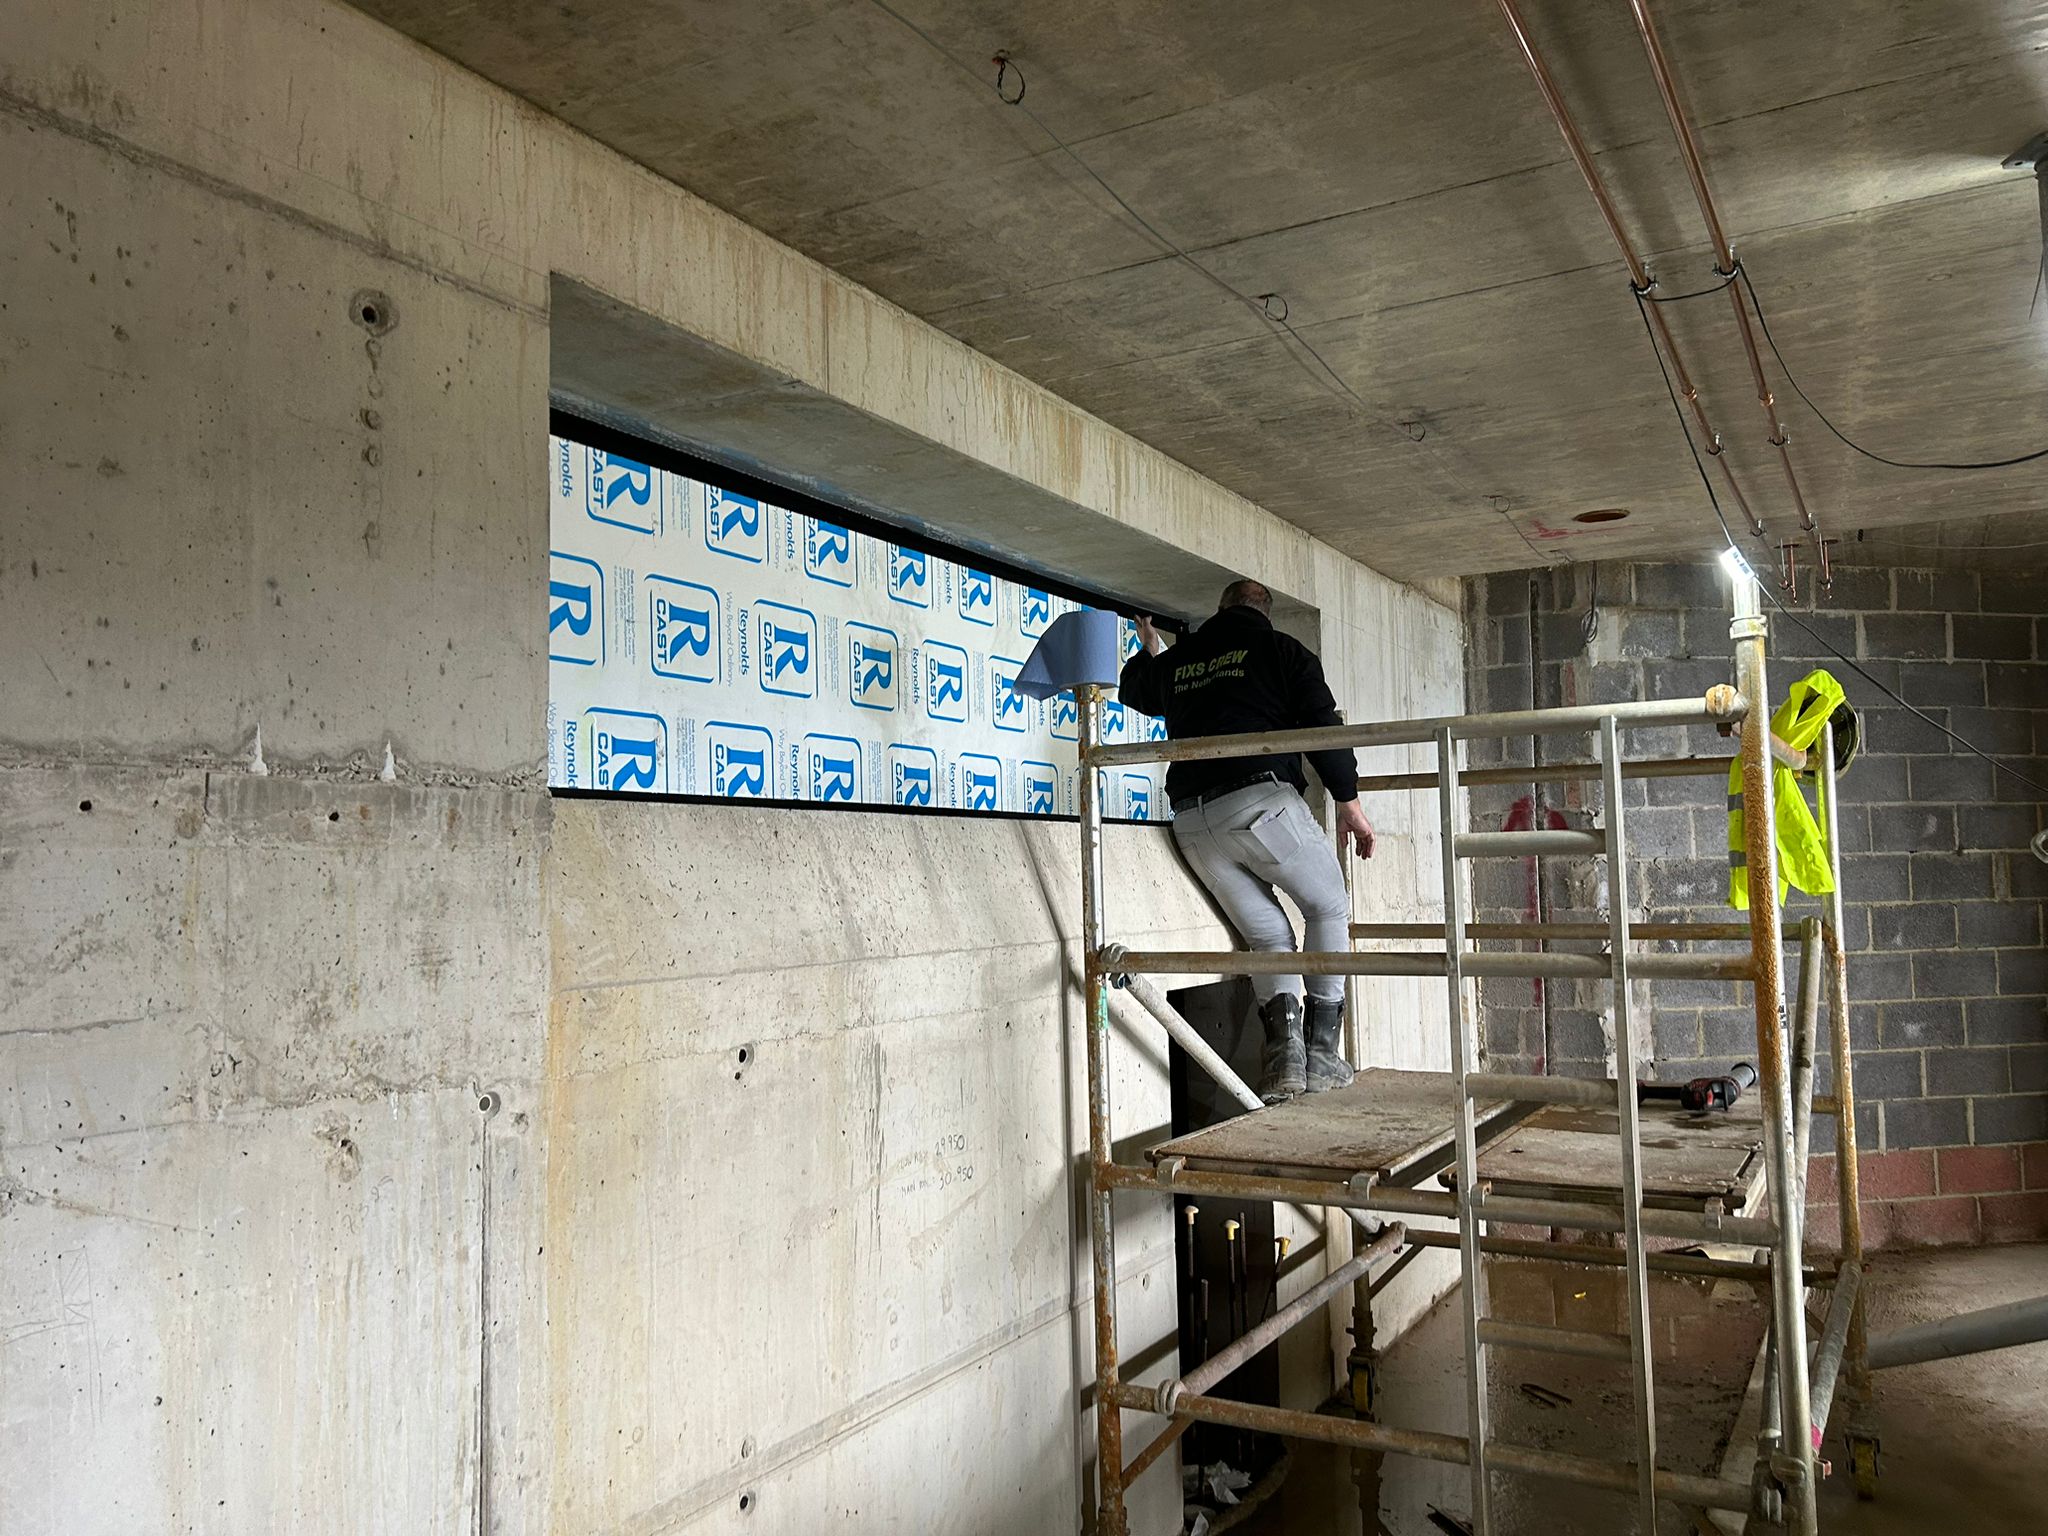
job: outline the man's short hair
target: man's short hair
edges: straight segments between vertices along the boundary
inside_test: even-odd
[[[1249,578],[1239,578],[1225,588],[1219,601],[1219,612],[1235,606],[1248,606],[1269,617],[1271,613],[1272,599],[1270,592],[1263,584]]]

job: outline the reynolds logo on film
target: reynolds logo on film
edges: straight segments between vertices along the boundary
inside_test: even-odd
[[[712,795],[733,798],[772,798],[773,794],[774,737],[764,728],[740,723],[709,721],[701,734],[705,755],[703,780]]]
[[[652,672],[658,676],[689,681],[714,683],[720,680],[722,655],[719,595],[713,589],[648,572],[644,577],[652,642],[649,657]]]
[[[862,800],[860,744],[852,739],[826,734],[806,734],[800,744],[799,783],[809,801],[825,803],[852,803]]]
[[[852,533],[845,527],[806,517],[805,550],[805,570],[812,579],[842,587],[852,587],[855,577],[855,556]]]
[[[704,487],[706,500],[706,541],[709,549],[745,561],[760,563],[766,559],[767,539],[763,510],[756,499],[708,485]]]
[[[897,677],[900,640],[893,631],[848,620],[843,627],[847,647],[849,700],[855,707],[892,713],[898,708],[899,692]]]
[[[1021,797],[1023,810],[1032,815],[1055,815],[1059,773],[1052,764],[1035,761],[1026,761],[1020,764]]]
[[[1056,739],[1076,740],[1078,736],[1078,706],[1073,692],[1069,690],[1054,697],[1051,702],[1049,716],[1049,731]]]
[[[806,610],[761,600],[753,605],[752,616],[756,639],[756,654],[760,686],[764,691],[790,697],[815,698],[817,691],[816,645],[817,635],[816,617]]]
[[[995,757],[970,753],[961,755],[958,760],[960,783],[960,808],[977,811],[995,811],[1001,809],[1000,796],[1001,762]]]
[[[1104,742],[1119,742],[1126,739],[1127,710],[1120,700],[1105,700],[1103,708],[1102,734]]]
[[[638,712],[594,708],[584,712],[584,737],[590,753],[589,782],[597,789],[610,792],[668,793],[667,726],[660,716]]]
[[[1123,776],[1124,814],[1128,819],[1141,821],[1150,819],[1153,802],[1154,787],[1149,777],[1142,774],[1127,773]]]
[[[1027,698],[1016,690],[1015,683],[1023,662],[1003,657],[990,657],[989,662],[993,723],[998,730],[1021,733],[1028,729]]]
[[[924,552],[891,544],[888,557],[888,593],[893,600],[907,605],[926,608],[930,606],[929,580],[931,563]]]
[[[963,567],[960,573],[959,598],[959,611],[962,618],[976,624],[993,627],[995,620],[995,579],[986,573]]]
[[[645,463],[591,448],[587,450],[586,509],[592,519],[651,535],[657,530],[659,515],[654,471]]]
[[[1053,618],[1053,601],[1049,592],[1034,588],[1023,588],[1020,595],[1019,624],[1021,632],[1025,638],[1035,639],[1041,636]]]
[[[891,803],[900,806],[933,806],[938,757],[930,748],[892,743],[886,754],[890,783]]]
[[[924,664],[924,702],[927,715],[932,719],[952,723],[962,723],[967,719],[968,705],[966,696],[968,659],[965,650],[939,642],[927,642],[923,648]]]
[[[557,551],[551,551],[548,605],[549,660],[580,666],[596,666],[604,661],[603,571],[594,561]]]

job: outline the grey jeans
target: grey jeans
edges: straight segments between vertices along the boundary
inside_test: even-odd
[[[1298,948],[1292,924],[1275,893],[1276,886],[1294,901],[1305,917],[1305,945],[1312,951],[1346,951],[1349,947],[1350,903],[1334,847],[1293,786],[1266,781],[1175,812],[1172,831],[1183,855],[1251,950],[1290,951]],[[1251,976],[1254,993],[1261,1005],[1282,992],[1302,996],[1304,979],[1298,975]],[[1307,991],[1315,998],[1343,1002],[1345,978],[1338,976],[1308,977]]]

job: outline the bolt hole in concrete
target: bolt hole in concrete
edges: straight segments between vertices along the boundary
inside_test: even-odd
[[[750,1513],[754,1502],[754,1496],[750,1491],[739,1495],[738,1506],[741,1514]]]
[[[495,1113],[500,1106],[500,1097],[494,1092],[485,1092],[478,1097],[478,1110],[487,1116]]]
[[[745,1070],[752,1060],[753,1052],[751,1045],[745,1045],[738,1048],[737,1055],[738,1069],[733,1073],[735,1082],[740,1080]]]
[[[78,807],[79,811],[83,813],[90,813],[93,809],[93,801],[89,798],[80,800]]]
[[[338,810],[329,810],[328,819],[331,823],[338,822],[340,818]]]
[[[390,298],[381,292],[373,290],[359,290],[350,298],[348,307],[351,319],[373,335],[384,335],[396,325],[396,310]]]

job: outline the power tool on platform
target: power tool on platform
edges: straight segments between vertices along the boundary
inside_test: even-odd
[[[1747,1063],[1737,1063],[1727,1075],[1699,1077],[1682,1084],[1638,1083],[1638,1101],[1675,1101],[1688,1111],[1727,1110],[1738,1100],[1743,1090],[1754,1086],[1757,1080],[1756,1068]]]

